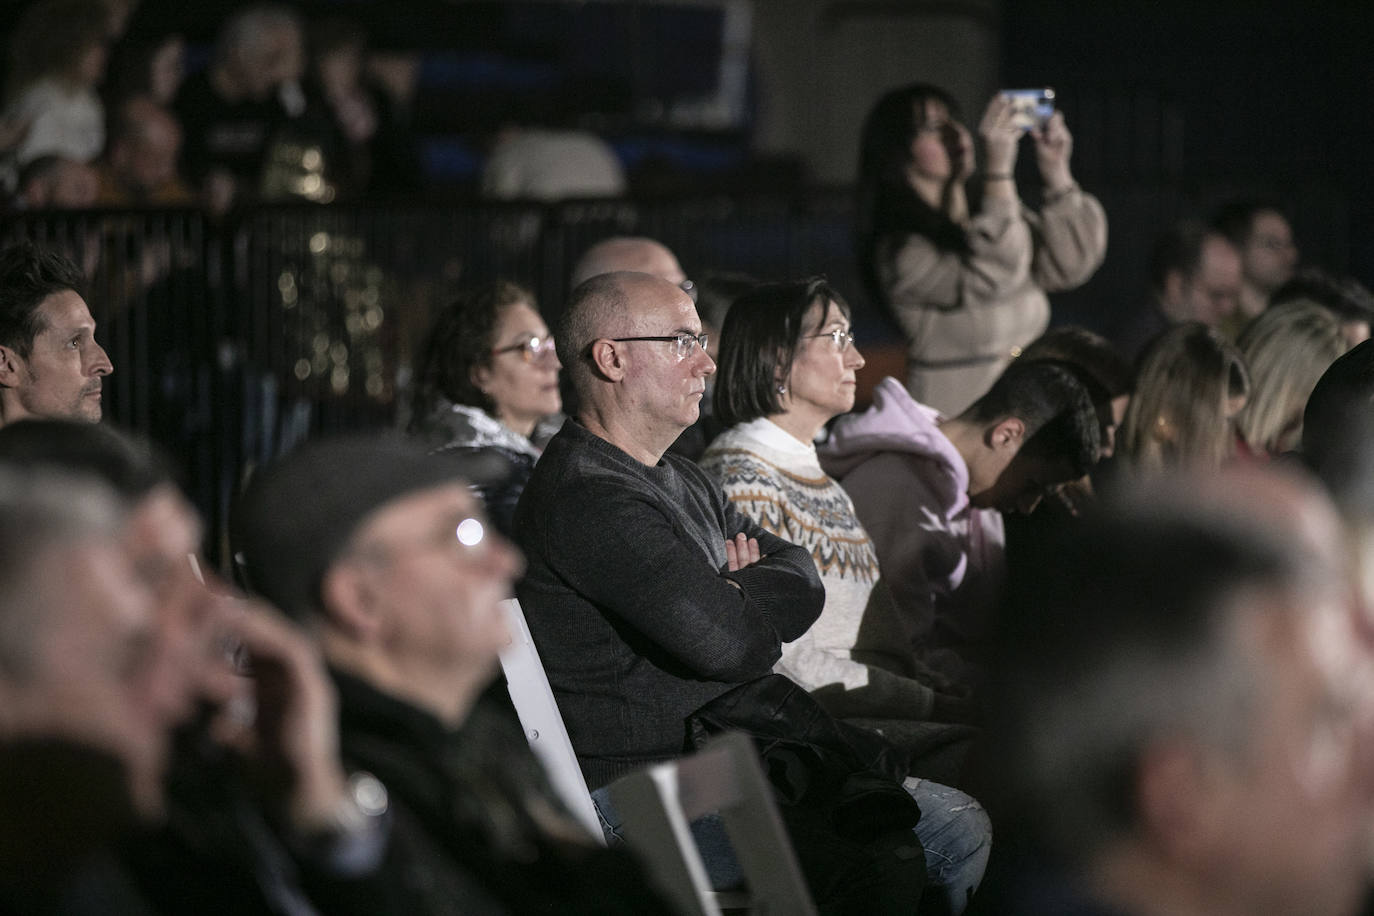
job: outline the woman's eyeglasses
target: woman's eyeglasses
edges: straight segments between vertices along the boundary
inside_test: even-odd
[[[497,355],[509,352],[519,352],[523,360],[528,363],[534,363],[542,357],[555,352],[555,341],[551,336],[543,337],[533,336],[520,343],[491,350],[492,355]]]
[[[854,335],[851,330],[837,327],[831,330],[818,334],[808,335],[806,339],[811,339],[827,337],[832,339],[836,351],[841,352],[845,351],[854,343],[855,339]]]

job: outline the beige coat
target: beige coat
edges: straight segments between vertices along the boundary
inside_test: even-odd
[[[1035,213],[1016,201],[988,200],[967,227],[968,254],[938,250],[926,236],[914,234],[893,238],[879,247],[878,278],[908,339],[907,389],[917,401],[934,407],[947,416],[956,416],[986,391],[1015,356],[1046,329],[1050,317],[1046,292],[1072,289],[1084,283],[1101,264],[1106,251],[1107,231],[1105,211],[1093,196],[1075,187]]]

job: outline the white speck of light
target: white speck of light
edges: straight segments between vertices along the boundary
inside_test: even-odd
[[[456,535],[459,542],[465,546],[472,547],[480,543],[484,536],[484,528],[481,522],[476,519],[469,518],[462,521],[456,528]]]

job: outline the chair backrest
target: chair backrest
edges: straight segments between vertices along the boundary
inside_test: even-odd
[[[502,603],[512,641],[500,654],[501,664],[513,704],[530,745],[544,767],[555,789],[570,811],[598,842],[605,844],[605,837],[582,772],[522,611],[517,600],[509,599]]]
[[[690,830],[690,822],[705,814],[719,812],[747,883],[748,912],[806,916],[816,911],[750,739],[742,733],[728,733],[714,739],[695,754],[628,774],[610,785],[611,798],[622,821],[626,843],[641,856],[658,882],[684,912],[696,916],[717,916],[721,912]]]

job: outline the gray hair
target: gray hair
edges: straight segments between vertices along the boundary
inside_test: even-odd
[[[1303,548],[1213,506],[1194,512],[1166,500],[1151,506],[1138,502],[1038,544],[1028,552],[1023,581],[1007,595],[1004,656],[996,667],[999,688],[990,706],[999,717],[991,729],[997,800],[1002,800],[1006,818],[1028,824],[1049,852],[1070,865],[1087,860],[1136,827],[1135,780],[1143,755],[1156,741],[1177,737],[1244,763],[1252,752],[1256,710],[1263,709],[1272,686],[1264,661],[1246,637],[1248,625],[1301,613],[1301,596],[1323,572]]]
[[[0,463],[0,516],[6,523],[0,526],[0,677],[23,677],[32,669],[34,641],[48,615],[37,597],[42,584],[36,574],[40,561],[51,551],[115,536],[127,517],[128,507],[109,487],[90,477],[39,469],[22,469]]]

